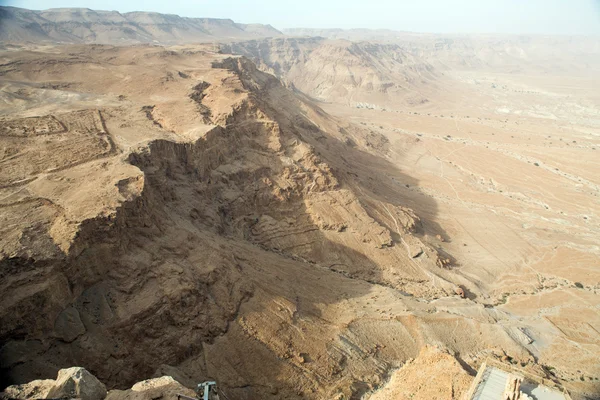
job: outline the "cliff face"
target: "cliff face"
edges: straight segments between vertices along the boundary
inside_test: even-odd
[[[184,43],[215,40],[242,39],[277,36],[282,34],[270,25],[252,24],[240,24],[228,19],[200,18],[188,18],[170,14],[163,14],[148,12],[140,12],[120,13],[116,11],[99,11],[81,8],[61,8],[38,11],[11,7],[0,7],[0,40],[10,42],[103,43],[118,44],[147,43]]]
[[[385,44],[394,44],[400,46],[404,51],[429,63],[442,70],[452,71],[467,69],[493,69],[507,73],[534,71],[548,73],[560,71],[564,72],[576,70],[580,73],[589,68],[598,65],[600,50],[597,37],[580,35],[540,35],[494,34],[451,34],[421,33],[382,29],[324,29],[293,28],[282,30],[289,37],[318,37],[333,40],[346,40],[356,42],[366,41]]]
[[[472,89],[465,90],[465,83],[481,84],[468,73],[494,76],[528,74],[556,75],[561,76],[574,73],[582,77],[593,77],[600,64],[600,47],[596,37],[562,37],[491,35],[442,35],[370,30],[287,30],[287,35],[308,35],[301,37],[290,36],[237,41],[221,44],[222,52],[248,57],[262,70],[276,75],[288,85],[318,100],[352,107],[397,112],[412,108],[430,114],[457,106],[458,110],[472,109],[473,105],[464,99],[474,96]]]
[[[83,365],[110,388],[124,388],[166,370],[189,383],[215,378],[232,398],[329,398],[359,396],[382,385],[392,371],[416,356],[423,345],[433,342],[474,364],[494,351],[505,351],[524,362],[531,358],[495,321],[493,312],[454,294],[460,279],[426,242],[424,229],[415,213],[403,207],[398,186],[387,174],[395,170],[386,159],[388,142],[373,131],[332,118],[302,95],[289,91],[277,78],[259,71],[248,59],[211,53],[206,46],[181,48],[78,46],[52,53],[14,52],[2,64],[2,76],[11,82],[7,87],[9,109],[1,124],[4,164],[0,215],[2,219],[0,327],[2,380],[5,384],[55,377],[60,368]],[[478,341],[462,334],[466,330],[481,332]],[[456,301],[462,304],[458,312],[446,311]],[[23,169],[30,159],[35,156],[35,168]]]
[[[396,44],[371,43],[362,41],[352,42],[345,40],[329,40],[317,37],[309,38],[279,38],[238,42],[220,46],[223,52],[243,55],[250,58],[262,69],[274,74],[303,92],[315,98],[354,105],[361,103],[378,104],[383,105],[395,101],[417,103],[427,100],[422,93],[426,93],[427,86],[434,87],[440,75],[429,63],[406,51]]]

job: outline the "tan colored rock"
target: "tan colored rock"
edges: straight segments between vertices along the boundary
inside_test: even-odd
[[[196,394],[193,390],[186,387],[169,376],[162,376],[162,377],[150,379],[134,384],[130,390],[113,390],[109,391],[106,400],[152,400],[161,398],[162,399],[176,399],[177,394],[181,394],[186,396],[195,398]]]
[[[55,383],[55,380],[35,380],[25,384],[9,386],[0,395],[0,399],[27,399],[38,398],[40,399],[47,398],[49,392]]]
[[[467,390],[473,378],[463,369],[456,359],[446,352],[432,346],[423,347],[415,360],[409,361],[392,375],[388,383],[370,397],[369,400],[441,400],[460,399],[462,394]]]
[[[174,366],[164,364],[159,366],[153,375],[153,378],[159,378],[165,376],[171,377],[176,381],[186,387],[195,388],[198,382],[180,369]]]
[[[131,390],[136,392],[140,392],[162,387],[175,384],[178,384],[178,382],[170,376],[162,376],[162,377],[145,380],[137,383],[132,386]]]
[[[53,386],[48,393],[48,398],[81,398],[87,400],[102,400],[106,397],[107,393],[105,385],[85,369],[80,367],[73,367],[66,369],[61,369]]]

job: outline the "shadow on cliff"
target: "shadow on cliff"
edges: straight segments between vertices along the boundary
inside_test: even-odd
[[[296,354],[289,354],[285,351],[287,343],[301,342],[300,337],[280,326],[267,321],[279,321],[282,317],[277,310],[283,298],[295,305],[295,318],[282,324],[294,324],[303,318],[324,322],[322,311],[328,305],[338,304],[352,298],[368,298],[374,285],[393,286],[383,276],[384,269],[397,266],[381,265],[366,254],[331,240],[320,230],[314,229],[310,235],[302,234],[296,236],[296,243],[282,251],[279,247],[265,249],[296,261],[299,257],[304,262],[286,266],[273,262],[274,270],[262,270],[255,277],[262,277],[256,283],[263,295],[262,307],[244,309],[244,324],[236,324],[227,336],[205,356],[206,362],[212,365],[210,377],[220,379],[230,394],[239,399],[280,398],[284,394],[289,398],[302,398],[298,393],[319,393],[320,385],[334,387],[341,378],[326,369],[305,373],[313,365],[302,349],[295,349]],[[404,173],[384,158],[385,148],[371,148],[367,152],[357,141],[369,135],[358,127],[345,127],[333,135],[306,116],[292,113],[287,122],[278,121],[284,135],[291,132],[313,147],[316,155],[329,165],[341,188],[351,190],[358,198],[368,214],[392,232],[393,246],[405,251],[398,238],[407,232],[396,232],[396,228],[377,218],[377,212],[369,208],[380,201],[402,207],[406,198],[415,198],[414,191],[407,195],[406,191],[418,189],[418,181]],[[352,394],[352,398],[359,398],[367,390],[379,384],[372,375],[364,380],[354,375],[352,384],[347,388]],[[272,217],[290,215],[293,211],[299,215],[310,213],[303,201],[287,204],[289,210],[261,210]],[[417,235],[439,235],[447,237],[445,232],[435,221],[428,219],[417,227]],[[419,195],[419,209],[427,210],[429,218],[436,215],[437,205],[431,197]],[[284,95],[276,104],[287,109],[299,110],[303,107],[298,100]],[[345,363],[344,358],[338,359],[331,348],[329,356],[333,365],[327,365],[334,371]],[[372,373],[380,378],[386,374],[373,365]],[[315,113],[326,117],[324,112],[317,107],[312,106]],[[311,375],[319,376],[321,381],[316,384]],[[374,358],[370,355],[360,353],[360,357]],[[401,287],[395,287],[400,294],[405,294]],[[311,251],[305,250],[306,243],[310,243]],[[413,357],[419,352],[417,348],[406,351],[414,351]],[[275,107],[271,104],[271,113],[276,114]],[[268,109],[268,105],[262,104],[261,110]],[[378,144],[381,138],[371,138]],[[216,371],[226,372],[221,377]],[[254,325],[249,321],[255,317]],[[261,321],[265,321],[261,332]],[[364,246],[375,246],[371,243]]]
[[[329,240],[315,225],[307,236],[320,251],[306,253],[292,247],[286,250],[244,238],[253,218],[268,215],[275,220],[310,214],[300,194],[290,196],[289,201],[269,199],[271,172],[285,170],[281,156],[265,150],[262,141],[266,127],[262,125],[255,128],[216,128],[195,144],[155,141],[145,153],[133,155],[130,161],[146,173],[143,196],[123,206],[113,220],[99,218],[85,222],[67,260],[59,260],[44,274],[65,276],[69,287],[61,292],[49,292],[19,303],[19,307],[35,312],[0,336],[3,344],[0,354],[2,386],[43,378],[55,378],[58,369],[78,365],[87,368],[110,387],[125,388],[152,375],[162,365],[180,365],[195,380],[215,378],[238,399],[301,397],[319,388],[310,371],[310,355],[303,356],[303,362],[290,362],[277,340],[267,347],[268,337],[282,332],[263,321],[267,328],[252,335],[238,322],[250,315],[274,316],[268,307],[283,299],[295,305],[297,316],[321,322],[323,307],[352,298],[368,297],[374,284],[387,285],[382,275],[384,267],[360,251]],[[369,204],[376,200],[404,207],[405,191],[418,186],[417,180],[405,174],[374,151],[364,151],[357,144],[343,140],[344,132],[330,133],[301,112],[302,102],[267,77],[265,90],[278,92],[271,102],[256,101],[277,124],[285,141],[298,139],[310,144],[319,160],[329,165],[339,184],[314,190],[349,189],[358,197],[370,216]],[[230,336],[228,352],[208,357],[205,349]],[[419,206],[434,217],[437,209],[433,199],[423,195]],[[268,159],[261,168],[249,168],[248,151]],[[446,235],[442,229],[428,218],[421,233]],[[76,335],[57,334],[57,320],[69,330],[79,329]],[[367,133],[356,131],[353,137],[366,140]],[[332,384],[338,378],[331,372],[325,383]],[[308,105],[316,113],[327,118],[321,109]],[[282,118],[278,106],[288,111]],[[234,173],[231,166],[244,165]]]

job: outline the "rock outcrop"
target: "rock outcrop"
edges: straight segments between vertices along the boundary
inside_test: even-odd
[[[43,399],[47,398],[54,399],[71,399],[102,400],[106,398],[107,392],[105,385],[83,368],[79,367],[74,367],[66,369],[61,369],[56,380],[37,380],[24,384],[7,387],[0,395],[1,399]]]
[[[48,399],[115,400],[152,400],[162,398],[168,399],[175,398],[179,394],[195,398],[195,392],[168,376],[164,376],[143,381],[137,383],[127,390],[112,390],[107,392],[106,387],[95,377],[86,370],[78,367],[59,370],[57,380],[42,380],[34,381],[24,384],[7,387],[0,395],[0,399],[5,400]]]
[[[109,391],[106,400],[151,400],[163,398],[164,399],[176,399],[178,394],[194,398],[196,397],[196,393],[189,388],[184,386],[170,376],[161,376],[161,377],[150,379],[136,383],[128,390],[113,390]]]
[[[328,115],[308,98],[285,87],[275,76],[260,71],[249,59],[213,53],[207,46],[181,48],[74,46],[56,53],[14,52],[0,68],[1,76],[11,81],[30,80],[27,88],[7,85],[6,90],[17,90],[4,126],[46,124],[54,131],[27,136],[11,134],[32,129],[2,129],[0,138],[6,151],[0,211],[0,292],[0,355],[3,383],[12,384],[55,375],[63,367],[83,365],[110,388],[123,389],[166,369],[197,383],[214,378],[231,399],[328,398],[360,396],[381,386],[390,372],[416,356],[423,344],[437,343],[461,354],[471,354],[474,364],[493,347],[501,347],[521,361],[531,357],[496,323],[493,312],[464,300],[459,313],[446,311],[444,302],[463,301],[454,295],[456,273],[438,266],[438,253],[425,241],[426,225],[402,203],[402,192],[388,174],[401,175],[386,158],[388,143],[379,134]],[[476,342],[460,333],[466,330],[485,332]],[[58,99],[83,111],[66,111]],[[28,120],[36,112],[53,118]],[[49,82],[58,89],[37,89]],[[136,390],[121,395],[136,398]],[[28,165],[28,153],[37,163]],[[26,105],[19,99],[31,96]]]
[[[369,397],[370,400],[399,400],[420,399],[441,400],[462,398],[463,394],[467,391],[473,379],[460,365],[456,359],[446,352],[432,346],[428,346],[423,348],[415,359],[408,362],[392,374],[388,382],[379,390]]]
[[[77,367],[60,370],[57,378],[53,385],[48,392],[48,398],[79,398],[88,400],[101,400],[105,398],[107,393],[105,385],[101,383],[98,379],[83,368]]]
[[[26,383],[7,387],[0,394],[0,399],[4,400],[15,399],[19,400],[34,399],[43,399],[48,398],[48,394],[55,384],[55,380],[49,379],[42,380],[36,380]]]

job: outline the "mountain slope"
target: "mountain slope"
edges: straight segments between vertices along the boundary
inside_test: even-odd
[[[283,30],[286,35],[296,37],[322,37],[334,40],[349,40],[355,42],[368,41],[378,43],[396,44],[404,51],[433,65],[439,70],[481,69],[486,68],[506,72],[520,71],[555,72],[578,70],[582,71],[593,66],[596,70],[600,64],[600,39],[596,36],[517,35],[499,34],[449,34],[419,33],[380,29],[319,29],[297,28]]]
[[[197,18],[186,18],[175,15],[146,12],[137,12],[121,13],[114,11],[98,11],[80,8],[61,8],[37,11],[11,7],[0,7],[0,40],[14,42],[32,41],[36,42],[95,43],[123,44],[156,42],[165,43],[180,43],[204,41],[265,37],[282,35],[270,25],[252,24],[239,24],[227,19]]]
[[[399,99],[411,103],[418,103],[426,101],[423,93],[434,86],[439,75],[431,65],[405,51],[395,44],[383,44],[364,42],[352,42],[344,40],[330,40],[317,38],[281,38],[245,41],[222,45],[223,52],[243,55],[251,59],[262,69],[272,73],[310,96],[323,100],[348,103],[353,106],[361,103],[382,104]]]
[[[388,142],[373,131],[332,118],[303,95],[290,91],[271,75],[261,72],[248,59],[212,53],[206,47],[164,48],[153,46],[116,47],[79,45],[56,48],[60,52],[26,51],[5,54],[0,72],[5,86],[2,98],[6,105],[1,123],[0,289],[5,295],[0,302],[1,382],[22,383],[39,377],[55,377],[60,367],[84,366],[110,387],[122,388],[167,369],[196,382],[215,378],[232,399],[355,398],[382,385],[391,372],[418,355],[421,346],[434,343],[476,365],[499,348],[524,363],[533,360],[494,318],[495,310],[456,296],[455,288],[467,282],[427,243],[440,229],[430,221],[425,228],[415,214],[402,206],[403,190],[395,181],[417,184],[386,160]],[[477,340],[461,333],[468,330],[482,333]],[[420,196],[421,202],[436,210],[427,196]]]

